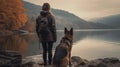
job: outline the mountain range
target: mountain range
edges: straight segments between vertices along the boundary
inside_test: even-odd
[[[117,15],[112,15],[100,18],[94,19],[93,18],[92,22],[100,23],[111,26],[115,28],[120,28],[120,14],[115,14]]]
[[[60,30],[65,28],[63,27],[69,27],[67,28],[73,27],[75,29],[100,29],[113,28],[112,26],[107,25],[100,23],[89,22],[73,14],[63,10],[57,9],[53,9],[52,7],[51,11],[55,16],[56,21],[56,25],[57,29],[61,29]],[[33,4],[34,3],[28,3],[30,2],[23,1],[24,6],[25,8],[30,21],[29,20],[29,24],[31,21],[34,22],[35,22],[36,17],[40,14],[41,8],[41,6]]]

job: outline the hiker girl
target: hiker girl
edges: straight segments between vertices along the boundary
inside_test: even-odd
[[[51,65],[52,61],[52,51],[53,43],[56,42],[56,30],[55,19],[53,15],[50,11],[50,7],[49,3],[44,3],[42,7],[42,12],[41,10],[40,14],[36,20],[36,31],[40,40],[41,44],[42,42],[43,52],[43,57],[44,65],[46,66],[47,65]],[[47,59],[48,57],[48,62],[47,63]],[[48,56],[47,55],[48,53]]]

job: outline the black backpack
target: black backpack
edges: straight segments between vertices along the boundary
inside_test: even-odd
[[[37,24],[36,25],[36,31],[41,34],[43,35],[47,35],[49,33],[48,20],[48,16],[42,17],[43,16],[39,17],[36,19]]]

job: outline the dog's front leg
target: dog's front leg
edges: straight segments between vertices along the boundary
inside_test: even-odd
[[[72,67],[71,58],[71,51],[69,54],[69,67]]]

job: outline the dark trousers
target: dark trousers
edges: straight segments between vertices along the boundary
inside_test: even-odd
[[[52,62],[52,52],[53,42],[42,42],[43,52],[43,57],[44,65],[47,65],[47,53],[48,55],[48,62],[50,66]]]

